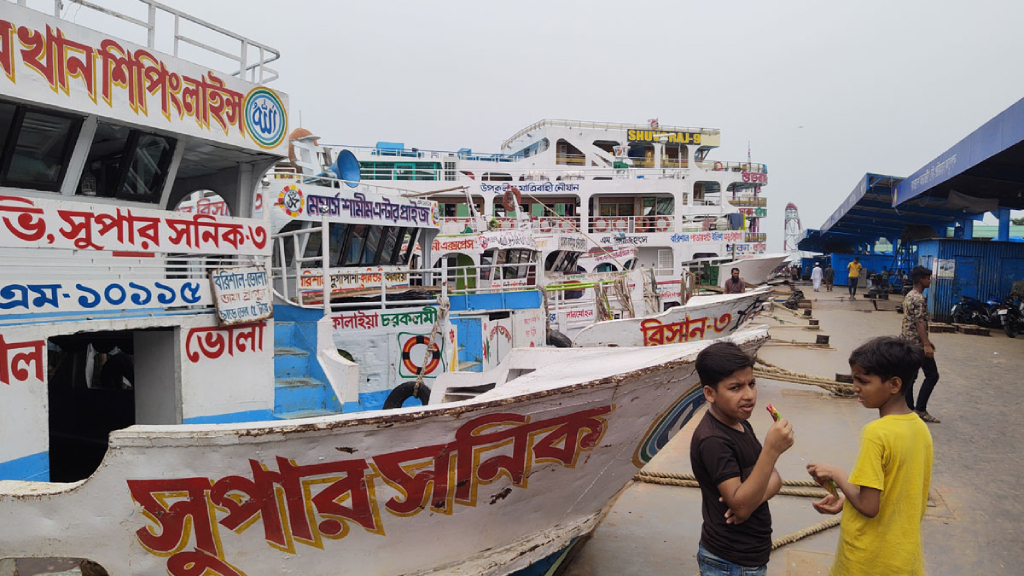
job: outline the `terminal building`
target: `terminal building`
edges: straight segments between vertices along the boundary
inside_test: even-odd
[[[907,272],[919,264],[933,270],[933,284],[927,295],[930,315],[938,321],[950,321],[952,305],[963,295],[980,299],[1003,298],[1011,292],[1014,282],[1024,281],[1024,240],[1019,226],[1011,226],[1011,210],[1024,210],[1024,98],[996,116],[906,178],[868,172],[820,228],[807,230],[798,248],[830,255],[832,266],[837,270],[836,284],[846,284],[845,267],[856,256],[870,273],[890,270]],[[989,212],[999,221],[994,230],[983,230],[978,225]]]

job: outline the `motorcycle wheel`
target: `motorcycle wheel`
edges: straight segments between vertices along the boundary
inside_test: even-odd
[[[1011,338],[1015,338],[1017,334],[1015,323],[1014,319],[1007,319],[1003,327],[1007,337]]]
[[[965,324],[969,323],[967,315],[961,310],[956,310],[952,316],[954,324]]]

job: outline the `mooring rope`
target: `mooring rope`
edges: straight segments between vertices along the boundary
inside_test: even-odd
[[[836,396],[845,397],[851,397],[855,395],[851,384],[839,382],[828,378],[801,373],[782,368],[765,361],[759,357],[755,360],[760,366],[754,369],[754,377],[761,377],[769,379],[816,386],[827,390]]]
[[[639,471],[634,477],[635,481],[660,485],[687,487],[699,487],[693,474]],[[786,545],[839,525],[841,517],[837,516],[774,540],[771,547],[773,551]],[[783,488],[777,494],[784,495],[817,498],[822,498],[828,494],[823,490],[804,490],[796,488]],[[814,481],[784,480],[783,486],[810,486],[819,487]]]
[[[662,473],[641,471],[634,476],[634,480],[641,482],[661,485],[685,487],[698,487],[698,484],[692,474]],[[788,488],[784,486],[818,487],[816,483],[809,481],[783,481],[783,487],[778,493],[782,495],[797,496],[822,499],[828,493],[822,490],[809,490],[797,488]]]

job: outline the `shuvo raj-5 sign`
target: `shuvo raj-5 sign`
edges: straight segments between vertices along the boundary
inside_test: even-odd
[[[209,275],[219,322],[223,325],[230,325],[254,322],[270,318],[272,314],[272,303],[267,271],[260,267],[233,267],[213,270]]]
[[[284,154],[287,130],[287,97],[270,89],[140,46],[108,37],[98,32],[6,1],[0,14],[0,94],[41,104],[120,120],[156,129],[169,130],[257,151],[273,150]]]

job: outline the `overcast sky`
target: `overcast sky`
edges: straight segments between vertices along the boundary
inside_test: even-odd
[[[723,146],[711,154],[713,160],[745,160],[749,140],[753,160],[769,165],[769,216],[766,220],[770,251],[782,249],[783,208],[790,200],[798,206],[804,227],[818,228],[867,172],[907,176],[1024,95],[1024,75],[1017,60],[1024,51],[1024,3],[980,1],[702,1],[455,1],[162,0],[167,4],[281,50],[280,79],[270,85],[290,95],[293,128],[301,111],[303,125],[330,143],[371,145],[378,141],[396,141],[420,148],[498,151],[502,141],[519,129],[543,118],[642,123],[656,117],[665,125],[721,128]],[[130,0],[99,0],[139,12]],[[73,5],[68,15],[88,24]]]

